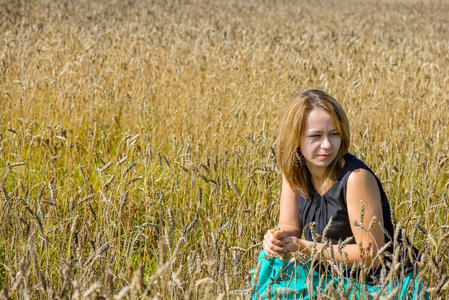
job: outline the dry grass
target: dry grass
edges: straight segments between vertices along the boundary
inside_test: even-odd
[[[0,1],[0,180],[1,184],[0,235],[0,279],[3,298],[71,297],[75,298],[116,297],[205,298],[235,294],[245,295],[264,231],[277,223],[280,179],[272,151],[280,114],[290,94],[308,88],[322,88],[340,99],[352,122],[353,152],[370,164],[385,184],[396,219],[404,226],[412,242],[424,251],[423,273],[434,299],[448,294],[448,248],[449,116],[448,75],[449,62],[448,1],[317,1],[313,3],[286,1],[57,1]]]

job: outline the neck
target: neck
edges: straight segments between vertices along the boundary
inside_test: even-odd
[[[320,195],[324,194],[332,181],[328,181],[329,169],[330,168],[321,168],[311,167],[310,165],[306,163],[309,172],[311,177],[312,184],[315,189]],[[342,159],[339,163],[342,168],[345,163],[346,163],[344,159]]]
[[[327,168],[311,168],[308,164],[307,167],[311,176],[312,183],[315,189],[318,193],[321,193],[321,190],[325,181],[326,181],[328,171]]]
[[[307,163],[306,163],[308,170],[314,182],[321,182],[325,180],[327,176],[327,168],[320,168],[312,167]]]

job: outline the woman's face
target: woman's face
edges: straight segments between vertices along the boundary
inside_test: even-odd
[[[341,144],[341,138],[334,124],[331,116],[328,112],[321,108],[315,107],[307,114],[303,138],[302,139],[300,148],[303,156],[310,171],[327,168],[330,165],[337,155]]]

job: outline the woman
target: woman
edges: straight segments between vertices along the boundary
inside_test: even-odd
[[[396,292],[399,297],[417,297],[419,289],[414,287],[412,262],[416,257],[416,249],[409,246],[406,239],[402,239],[399,231],[395,233],[391,219],[389,203],[379,180],[365,164],[347,152],[350,144],[349,122],[341,106],[331,95],[319,90],[309,90],[295,96],[281,122],[277,146],[277,159],[282,175],[282,187],[280,204],[279,227],[266,232],[263,242],[263,250],[258,259],[258,266],[253,274],[252,283],[252,298],[272,297],[278,294],[292,298],[307,298],[318,290],[331,296],[349,297],[353,294],[364,299],[383,292]],[[290,258],[293,253],[300,253],[305,260]],[[390,278],[389,285],[378,285],[381,281],[385,283]]]

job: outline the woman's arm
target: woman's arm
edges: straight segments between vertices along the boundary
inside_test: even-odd
[[[299,215],[298,204],[296,196],[296,192],[292,189],[285,176],[282,174],[282,189],[281,193],[280,206],[279,227],[285,232],[289,235],[299,237],[302,235],[302,229],[300,217]]]
[[[351,229],[357,245],[360,244],[364,250],[361,254],[359,247],[355,245],[358,250],[347,251],[349,261],[353,262],[360,259],[367,264],[373,263],[375,267],[380,263],[379,259],[373,262],[378,250],[384,246],[385,242],[384,232],[379,224],[384,225],[381,203],[381,196],[377,181],[373,174],[364,169],[359,169],[352,172],[348,179],[347,186],[347,208]],[[369,227],[374,217],[375,219],[372,223],[369,233],[360,226],[356,226],[356,222],[363,224],[365,228]],[[362,207],[361,200],[364,204],[364,215],[363,222],[361,222]],[[370,249],[372,251],[366,251]]]
[[[385,244],[384,235],[379,223],[383,225],[383,216],[382,212],[380,191],[375,178],[370,172],[364,169],[359,169],[352,172],[348,179],[347,186],[347,207],[350,225],[356,244],[351,244],[347,245],[341,250],[347,254],[347,261],[350,265],[361,260],[365,265],[377,267],[380,263],[379,260],[372,261],[376,256],[378,250]],[[310,255],[312,251],[311,247],[314,242],[304,240],[293,237],[288,237],[280,240],[284,243],[284,248],[289,252],[294,252],[302,249],[305,254]],[[339,261],[346,262],[338,250],[338,245],[332,245],[335,258]],[[368,228],[373,218],[375,219],[369,232],[354,224],[357,222]],[[364,203],[364,215],[363,222],[361,222],[361,216],[362,210],[361,199]],[[325,246],[321,243],[315,243],[316,251],[319,250]],[[325,258],[331,259],[331,254],[324,251]]]
[[[287,250],[284,246],[284,243],[280,240],[287,237],[293,237],[300,238],[302,231],[301,222],[299,216],[298,206],[295,191],[292,189],[284,175],[282,175],[282,186],[280,204],[279,226],[282,231],[272,229],[268,230],[264,237],[263,246],[268,255],[281,255],[286,254]]]

